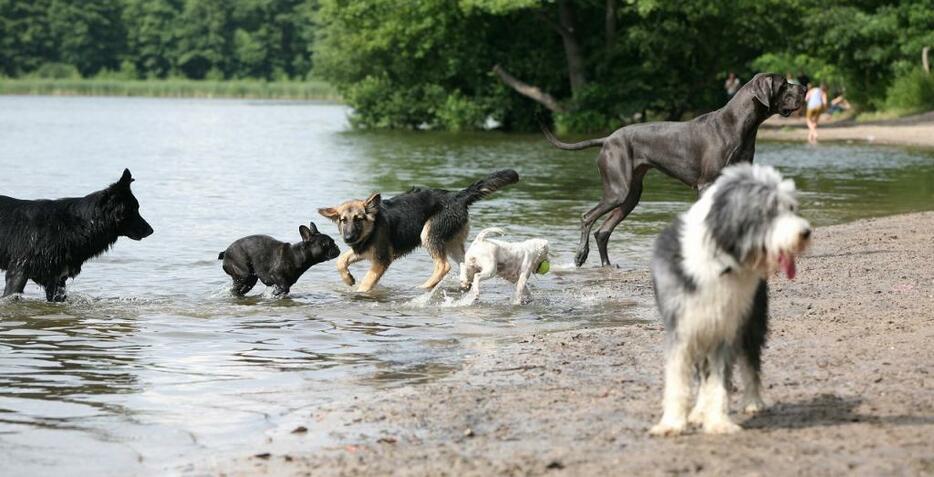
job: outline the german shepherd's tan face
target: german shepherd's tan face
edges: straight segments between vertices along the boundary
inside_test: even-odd
[[[336,223],[342,238],[346,244],[353,245],[362,242],[368,238],[374,229],[381,199],[380,193],[374,193],[364,200],[353,200],[347,201],[334,208],[322,208],[318,210],[320,214]]]

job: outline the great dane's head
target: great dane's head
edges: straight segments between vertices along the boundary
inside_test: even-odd
[[[742,88],[749,92],[756,101],[768,109],[770,114],[780,114],[786,117],[804,105],[806,90],[805,86],[788,83],[782,75],[771,73],[759,73]]]

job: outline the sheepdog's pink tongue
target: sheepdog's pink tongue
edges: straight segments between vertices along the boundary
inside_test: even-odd
[[[796,273],[796,267],[794,257],[788,253],[782,252],[778,258],[778,262],[781,269],[785,273],[789,280],[794,280]]]

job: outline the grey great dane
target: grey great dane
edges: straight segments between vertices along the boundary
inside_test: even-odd
[[[753,162],[757,131],[762,122],[774,114],[788,116],[803,105],[806,92],[805,86],[788,83],[782,75],[761,73],[757,75],[742,87],[723,108],[684,122],[659,122],[635,124],[618,129],[609,136],[571,144],[561,142],[546,127],[542,128],[548,141],[557,148],[568,150],[578,150],[602,145],[597,164],[603,181],[603,197],[597,205],[582,215],[580,241],[574,262],[579,267],[585,262],[589,253],[589,235],[595,222],[606,213],[612,212],[594,235],[598,246],[603,266],[610,266],[607,245],[612,231],[635,208],[641,197],[644,176],[651,169],[656,168],[700,192],[714,181],[724,167],[739,162]]]

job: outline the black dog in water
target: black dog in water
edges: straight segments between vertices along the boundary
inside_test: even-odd
[[[223,261],[223,270],[233,278],[232,293],[242,296],[251,290],[259,279],[266,286],[275,286],[274,295],[279,296],[288,294],[291,287],[307,269],[316,264],[338,257],[340,252],[332,239],[327,235],[319,233],[315,225],[310,222],[310,228],[303,225],[298,228],[303,241],[295,244],[284,243],[265,235],[255,235],[242,238],[231,244],[226,251],[219,254],[218,259]]]
[[[154,229],[139,215],[139,205],[129,186],[134,180],[127,168],[119,181],[102,190],[80,198],[67,198],[55,200],[21,200],[0,195],[0,269],[6,270],[4,296],[23,292],[28,279],[45,288],[47,301],[65,301],[65,281],[78,275],[84,262],[108,250],[121,235],[138,241],[152,234]]]

